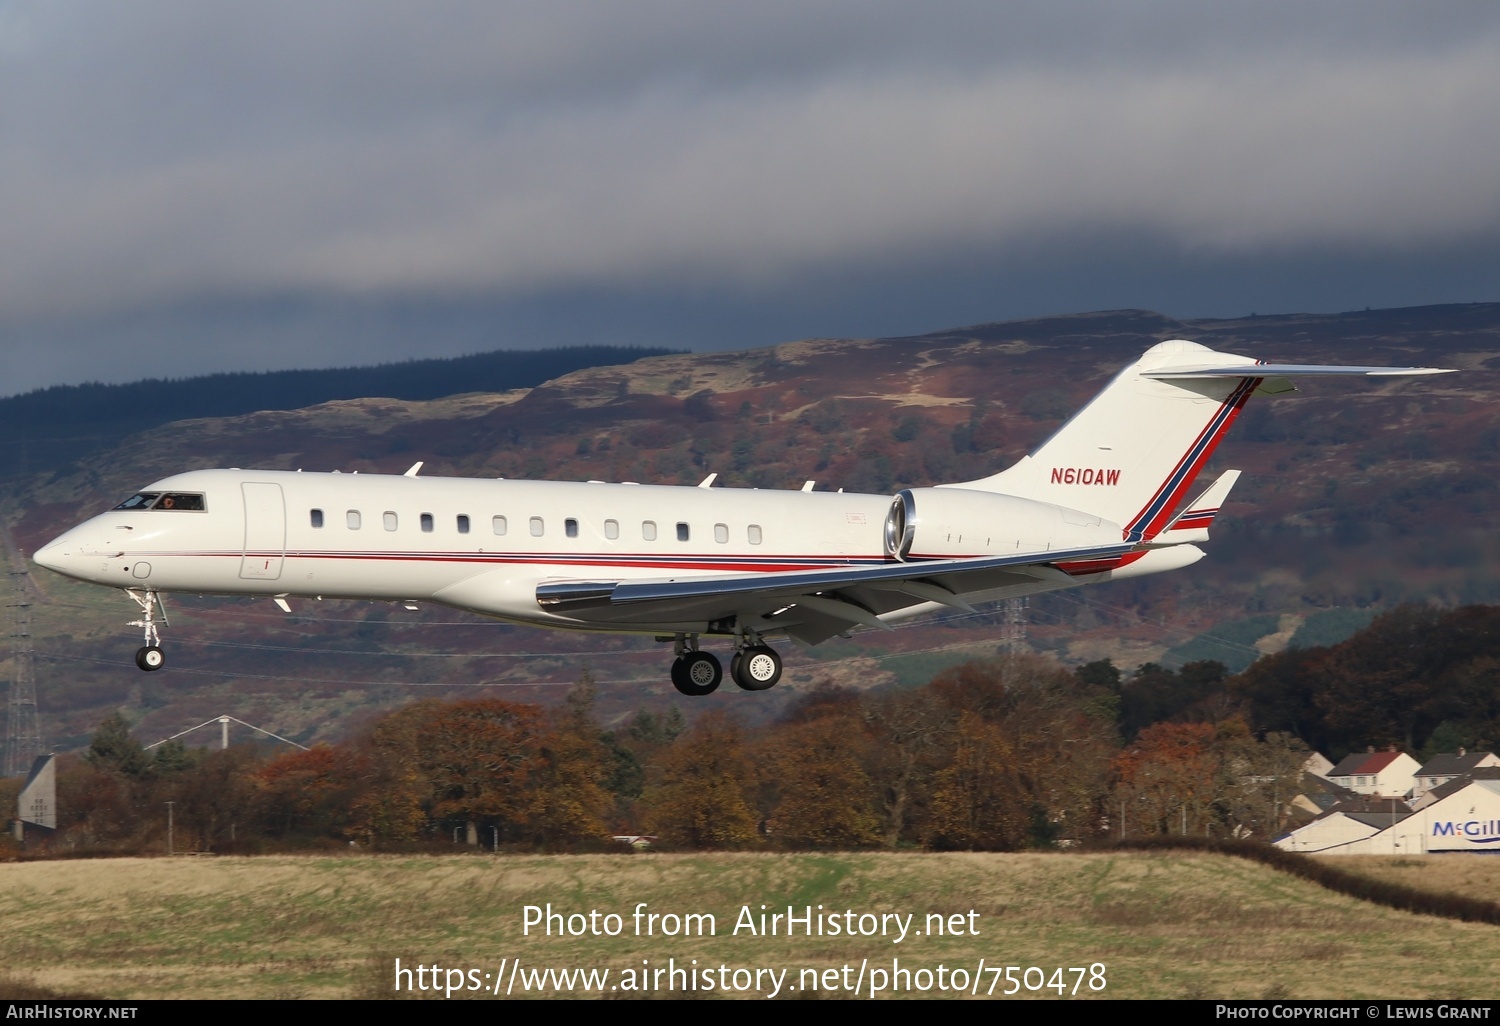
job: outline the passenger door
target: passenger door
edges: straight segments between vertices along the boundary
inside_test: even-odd
[[[284,498],[280,485],[272,483],[244,482],[242,487],[245,509],[245,538],[240,578],[246,579],[277,580],[281,575],[286,543],[286,518]]]

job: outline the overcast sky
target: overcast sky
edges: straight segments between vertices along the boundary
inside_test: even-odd
[[[1500,300],[1500,4],[1346,2],[788,2],[277,2],[0,0],[0,394],[52,383],[368,362],[489,349],[606,342],[728,349],[818,335],[900,334],[1040,314],[1140,306],[1183,317]]]

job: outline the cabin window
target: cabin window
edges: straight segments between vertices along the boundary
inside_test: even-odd
[[[642,524],[642,536],[645,541],[654,541],[657,537],[657,525],[652,521],[644,521]]]
[[[619,535],[619,524],[617,520],[609,519],[604,522],[604,533],[606,538],[612,540],[618,539]]]
[[[432,533],[434,529],[434,519],[432,513],[422,513],[420,516],[420,528],[423,533]]]
[[[750,545],[758,545],[762,543],[762,528],[758,525],[749,525],[747,529],[747,539]]]
[[[565,521],[565,535],[569,538],[577,538],[579,535],[579,524],[577,519],[568,517]]]
[[[544,533],[544,523],[543,518],[534,516],[530,518],[529,524],[530,528],[530,534],[535,537],[541,537]]]
[[[683,521],[676,524],[676,537],[679,542],[685,542],[689,541],[690,535],[689,525]]]
[[[392,511],[386,511],[383,515],[383,525],[385,530],[392,532],[396,531],[398,527],[398,518],[396,513]]]
[[[459,514],[456,518],[457,533],[462,534],[468,534],[470,531],[470,517],[465,514]]]
[[[361,527],[361,515],[359,510],[348,510],[346,514],[346,524],[348,529],[353,530],[359,530]]]
[[[502,515],[497,515],[492,517],[492,530],[494,535],[501,536],[507,534],[507,518]]]
[[[323,528],[324,524],[324,511],[320,509],[310,509],[310,524],[312,528],[319,529]]]
[[[729,530],[726,524],[716,524],[714,527],[714,538],[717,543],[726,544],[729,538]]]

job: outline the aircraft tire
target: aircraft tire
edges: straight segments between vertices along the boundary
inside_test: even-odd
[[[731,676],[741,689],[749,691],[762,691],[771,688],[779,681],[783,666],[781,658],[771,647],[761,645],[748,648],[736,654],[731,663]]]
[[[724,677],[721,662],[709,652],[691,652],[673,662],[670,675],[675,688],[682,694],[694,697],[704,696],[716,690]]]
[[[135,660],[139,668],[144,671],[154,671],[161,668],[165,661],[163,650],[156,646],[144,646],[138,650],[135,656]]]

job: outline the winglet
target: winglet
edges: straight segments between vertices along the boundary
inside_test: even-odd
[[[402,476],[416,478],[425,461],[418,461],[411,466]]]

